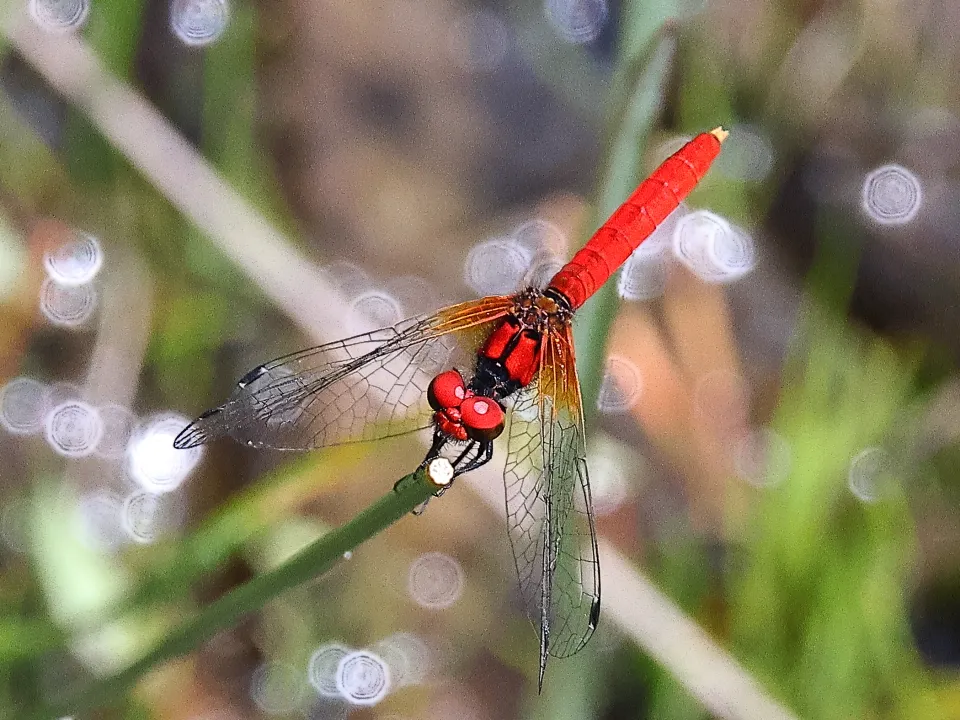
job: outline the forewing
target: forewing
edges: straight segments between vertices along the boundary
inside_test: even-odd
[[[439,372],[452,366],[456,351],[464,353],[460,358],[472,362],[477,343],[514,304],[510,296],[486,298],[447,308],[433,315],[408,319],[397,325],[294,353],[259,366],[242,378],[225,404],[202,415],[176,438],[175,447],[192,447],[228,435],[249,446],[282,449],[308,449],[393,436],[429,426],[433,415],[425,395],[430,380]]]
[[[505,488],[509,530],[524,606],[541,639],[541,678],[547,655],[566,657],[581,649],[593,634],[599,615],[600,597],[599,564],[585,454],[585,440],[579,391],[570,331],[549,334],[544,341],[540,370],[536,381],[521,392],[512,412],[505,480]]]

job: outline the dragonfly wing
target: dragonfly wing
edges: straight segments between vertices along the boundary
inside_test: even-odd
[[[282,449],[308,449],[399,435],[429,426],[433,415],[425,397],[430,379],[453,363],[456,350],[475,351],[476,344],[513,305],[511,297],[492,297],[447,308],[433,315],[408,319],[398,325],[297,352],[257,367],[240,380],[230,398],[221,406],[205,413],[176,437],[175,446],[184,449],[228,435],[249,446]]]
[[[585,454],[585,436],[571,338],[569,329],[562,334],[552,333],[546,337],[538,379],[520,393],[512,412],[508,454],[505,472],[505,487],[509,532],[518,574],[523,605],[540,636],[540,680],[541,684],[547,656],[564,657],[576,653],[589,641],[599,619],[600,587],[598,552]]]

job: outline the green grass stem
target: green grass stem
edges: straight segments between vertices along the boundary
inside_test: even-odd
[[[310,580],[327,571],[348,552],[370,539],[407,514],[430,497],[437,490],[420,469],[399,480],[393,489],[346,524],[317,540],[276,568],[260,575],[227,593],[206,607],[192,619],[173,629],[146,655],[119,673],[83,688],[73,696],[59,700],[26,716],[30,720],[48,720],[52,717],[81,716],[93,709],[120,701],[145,674],[166,662],[187,654],[220,632],[231,627],[244,616],[260,609],[283,592]]]

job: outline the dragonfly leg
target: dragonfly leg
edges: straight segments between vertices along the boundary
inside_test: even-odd
[[[490,461],[493,455],[493,443],[489,441],[472,443],[457,460],[454,464],[455,470],[455,477],[478,468]],[[465,457],[468,451],[476,449],[476,456],[461,466],[460,463]]]
[[[440,430],[439,428],[435,428],[434,431],[432,444],[424,459],[420,465],[420,468],[425,468],[431,461],[440,456],[440,452],[448,439]]]
[[[467,447],[462,451],[452,463],[454,469],[454,478],[466,471],[457,469],[461,464],[475,448],[478,443],[470,442]],[[447,485],[437,490],[433,495],[440,498],[452,485],[452,480]],[[470,463],[466,465],[469,467]]]

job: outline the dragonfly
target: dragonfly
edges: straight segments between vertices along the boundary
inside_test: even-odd
[[[539,637],[539,686],[541,690],[548,657],[569,657],[585,646],[598,624],[600,611],[600,566],[587,465],[583,407],[575,363],[571,321],[576,311],[594,294],[705,176],[728,133],[719,127],[695,137],[663,162],[626,200],[544,288],[528,287],[513,295],[492,296],[459,304],[382,329],[300,351],[260,365],[240,379],[227,402],[202,414],[175,438],[174,447],[185,449],[228,436],[249,446],[282,449],[309,449],[384,438],[432,428],[432,442],[422,467],[439,458],[448,458],[455,478],[492,460],[495,440],[504,432],[510,413],[504,474],[506,512],[521,601]]]

